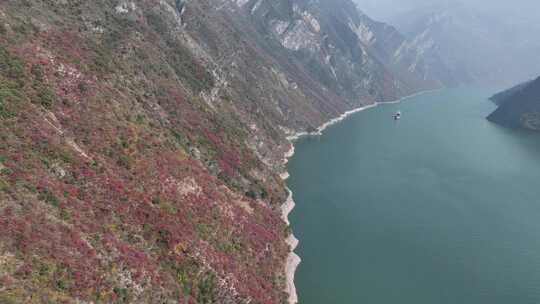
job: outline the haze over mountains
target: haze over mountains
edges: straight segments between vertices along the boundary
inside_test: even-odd
[[[525,0],[508,2],[504,1],[421,1],[385,1],[357,0],[358,6],[396,26],[418,49],[427,49],[437,54],[462,84],[473,83],[494,86],[509,86],[535,77],[540,72],[540,61],[537,56],[540,51],[540,40],[533,38],[540,36],[540,26],[537,21],[539,17],[540,6],[538,2]]]
[[[523,19],[532,20],[539,17],[538,6],[538,2],[534,0],[499,1],[499,0],[492,1],[486,0],[404,0],[400,1],[386,0],[353,0],[358,4],[361,9],[374,18],[381,21],[387,22],[391,22],[393,17],[401,14],[425,7],[432,6],[444,6],[460,4],[465,5],[471,9],[486,13],[496,14],[504,19],[509,17],[517,19]]]

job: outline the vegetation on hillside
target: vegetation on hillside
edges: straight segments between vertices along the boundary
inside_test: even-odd
[[[136,1],[137,11],[118,14],[115,1],[70,1],[67,5],[57,1],[14,1],[0,5],[0,296],[1,303],[75,303],[79,301],[99,303],[248,303],[280,303],[284,299],[282,271],[287,249],[281,233],[284,229],[277,206],[285,195],[277,176],[263,181],[252,173],[258,171],[271,175],[246,143],[247,131],[227,102],[213,110],[199,94],[214,87],[214,76],[183,44],[173,29],[165,6],[149,1]]]

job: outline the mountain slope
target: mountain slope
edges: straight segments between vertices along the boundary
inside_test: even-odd
[[[288,194],[281,177],[284,153],[291,148],[286,137],[295,132],[310,130],[345,111],[364,104],[392,100],[422,89],[437,87],[439,83],[414,74],[387,59],[400,42],[391,40],[396,31],[358,31],[366,23],[349,1],[322,1],[142,0],[88,1],[1,1],[0,5],[0,218],[0,302],[5,303],[281,303],[286,302],[284,265],[290,250],[284,239],[291,233],[281,217],[281,206]],[[369,32],[373,32],[378,42],[361,42]]]
[[[260,31],[265,35],[272,35],[301,62],[312,76],[337,94],[353,102],[360,99],[383,101],[395,100],[398,96],[411,93],[420,89],[431,89],[447,83],[434,77],[426,77],[414,70],[409,69],[410,65],[404,58],[395,59],[394,55],[405,41],[404,37],[391,26],[374,21],[358,10],[352,2],[348,1],[266,1],[247,1],[244,6],[258,23]]]
[[[278,175],[256,155],[266,150],[251,148],[260,131],[267,144],[288,149],[285,140],[265,129],[269,119],[249,107],[256,107],[249,91],[229,90],[220,78],[214,62],[206,61],[209,47],[202,47],[183,28],[175,3],[146,1],[112,3],[108,1],[74,2],[67,6],[57,1],[3,2],[1,9],[2,39],[1,60],[1,104],[0,247],[3,287],[0,293],[1,303],[86,302],[156,303],[177,301],[235,303],[251,302],[277,303],[284,298],[283,262],[288,252],[284,239],[286,228],[280,217],[279,205],[287,196]],[[186,7],[184,18],[203,12],[205,3],[201,1]],[[242,92],[244,111],[237,110],[233,99],[240,99],[237,92]],[[282,90],[274,84],[266,93]],[[250,119],[256,120],[260,125],[249,126]],[[257,52],[248,45],[245,52]],[[269,73],[268,78],[274,80],[276,76]],[[263,94],[261,88],[252,94]],[[214,21],[225,20],[217,15]]]
[[[531,130],[540,131],[540,77],[535,80],[522,84],[500,93],[492,97],[492,100],[499,105],[498,109],[487,118],[491,121],[508,127],[517,128],[522,128]]]

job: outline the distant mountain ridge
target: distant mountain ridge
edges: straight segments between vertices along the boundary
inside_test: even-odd
[[[508,127],[528,129],[536,131],[540,131],[540,77],[536,79],[519,85],[495,95],[490,99],[499,105],[498,109],[489,116],[488,120]]]
[[[401,14],[392,18],[391,23],[404,33],[410,43],[418,49],[425,49],[442,60],[444,66],[448,67],[456,84],[507,85],[531,78],[540,70],[540,62],[537,58],[537,54],[540,49],[540,41],[530,38],[540,34],[540,29],[536,22],[497,15],[487,12],[478,10],[466,4],[453,1],[445,4],[435,4],[418,8],[413,11]]]

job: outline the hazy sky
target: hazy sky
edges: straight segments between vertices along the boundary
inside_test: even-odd
[[[372,17],[381,21],[388,21],[394,16],[414,9],[420,7],[436,4],[443,4],[447,3],[458,2],[457,0],[355,0],[359,5],[360,9]],[[476,10],[487,12],[492,12],[498,14],[511,14],[515,17],[530,18],[538,18],[540,24],[540,0],[460,0],[459,2]]]

